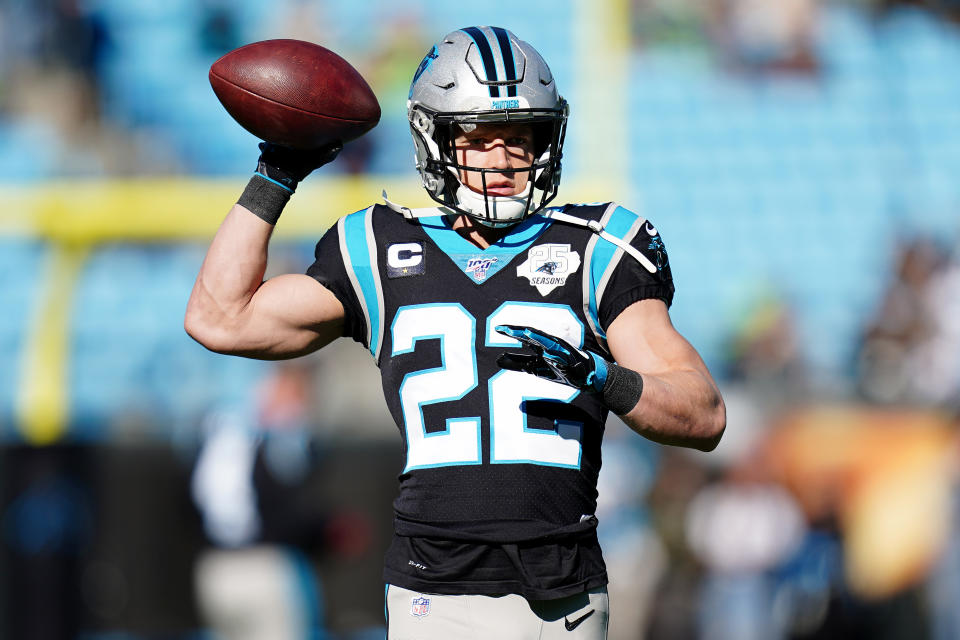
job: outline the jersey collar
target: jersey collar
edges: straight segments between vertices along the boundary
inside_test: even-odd
[[[438,208],[438,216],[420,217],[419,221],[423,229],[441,251],[445,253],[460,269],[465,275],[478,284],[482,284],[504,267],[516,256],[528,249],[550,224],[549,218],[535,214],[528,217],[515,225],[504,235],[484,250],[464,238],[452,228],[450,216],[441,215]]]

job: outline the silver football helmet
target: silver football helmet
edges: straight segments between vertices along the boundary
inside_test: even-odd
[[[545,207],[556,195],[560,180],[562,151],[569,105],[559,96],[550,68],[534,48],[503,28],[481,26],[465,28],[448,34],[429,51],[415,72],[408,99],[408,116],[416,152],[416,165],[425,188],[432,198],[444,206],[466,214],[489,226],[500,227],[512,225]],[[458,163],[454,149],[454,139],[462,132],[472,132],[477,124],[516,123],[531,124],[534,134],[534,163],[528,167],[505,169],[472,168]],[[513,196],[486,195],[486,174],[525,172],[530,172],[525,191]],[[484,193],[476,193],[461,182],[460,171],[478,171],[481,175]]]

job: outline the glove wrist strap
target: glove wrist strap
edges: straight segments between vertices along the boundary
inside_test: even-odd
[[[608,361],[606,381],[601,392],[602,401],[612,411],[618,415],[624,415],[630,412],[637,404],[641,397],[643,389],[643,378],[639,373]]]
[[[605,385],[608,375],[608,361],[592,351],[585,352],[592,358],[594,364],[594,368],[593,372],[588,380],[594,391],[601,393]]]
[[[261,157],[258,161],[257,169],[255,173],[272,182],[292,193],[297,189],[299,179],[290,172],[268,163]]]
[[[269,224],[275,225],[279,218],[293,191],[285,186],[259,173],[255,173],[250,180],[236,203],[244,207]]]

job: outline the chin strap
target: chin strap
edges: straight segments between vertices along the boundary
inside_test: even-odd
[[[435,217],[439,215],[444,215],[455,214],[456,212],[437,207],[431,207],[412,209],[398,204],[388,199],[387,192],[383,189],[382,194],[385,205],[392,210],[409,220],[426,217]]]
[[[657,273],[657,268],[643,253],[622,239],[606,231],[601,223],[595,220],[588,220],[550,209],[542,212],[539,215],[555,220],[587,228],[600,237],[621,249],[636,260],[647,270],[651,273]]]
[[[552,209],[547,209],[532,215],[540,215],[557,221],[587,228],[592,232],[621,249],[636,260],[647,270],[651,273],[657,273],[657,268],[643,253],[622,239],[606,231],[602,224],[595,220],[588,220]],[[381,192],[386,206],[409,220],[424,217],[433,217],[446,214],[456,214],[454,211],[436,207],[411,209],[390,201],[385,190]]]

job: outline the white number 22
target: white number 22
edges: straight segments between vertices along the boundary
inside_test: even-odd
[[[439,367],[410,373],[405,376],[399,390],[407,442],[407,459],[404,471],[439,466],[481,464],[480,416],[448,418],[444,429],[427,432],[422,409],[426,405],[459,400],[479,384],[475,349],[476,339],[476,319],[461,305],[453,303],[406,306],[399,309],[391,327],[394,356],[414,351],[418,340],[440,339],[441,363]],[[493,375],[487,383],[490,410],[490,463],[525,463],[575,468],[580,467],[582,423],[557,419],[556,430],[527,427],[525,403],[532,400],[569,402],[579,393],[576,389],[528,374],[504,370]],[[485,346],[519,348],[519,342],[495,332],[494,326],[504,324],[531,325],[563,338],[578,347],[583,347],[584,327],[570,308],[564,305],[506,302],[488,317],[484,328]]]

